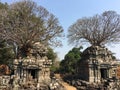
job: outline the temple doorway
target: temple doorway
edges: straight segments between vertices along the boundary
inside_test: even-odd
[[[32,77],[34,79],[39,77],[37,76],[38,74],[38,70],[36,69],[29,69],[28,72]]]
[[[101,74],[101,78],[104,79],[108,78],[108,70],[105,68],[101,68],[100,70]]]

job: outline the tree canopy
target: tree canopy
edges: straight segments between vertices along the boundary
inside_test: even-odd
[[[57,72],[59,70],[59,66],[60,62],[58,58],[57,53],[54,52],[52,48],[51,49],[49,46],[48,51],[46,55],[48,58],[48,59],[52,61],[52,64],[50,70],[53,72]]]
[[[106,44],[120,41],[120,15],[118,14],[114,11],[106,11],[104,12],[100,15],[95,15],[92,17],[86,17],[79,19],[73,24],[69,27],[68,31],[68,35],[69,43],[71,44],[75,43],[73,44],[79,44],[85,42],[85,43],[88,42],[92,45],[98,45],[98,46]]]
[[[12,48],[13,47],[8,46],[6,42],[1,40],[0,41],[0,64],[2,64],[9,65],[13,63],[14,55]]]
[[[81,57],[81,53],[83,52],[79,51],[83,48],[82,47],[76,48],[75,47],[67,53],[64,58],[60,63],[60,71],[62,72],[71,73],[75,73],[76,72],[77,64]]]
[[[46,55],[47,55],[48,59],[52,60],[52,64],[54,62],[57,57],[57,55],[53,50],[52,48],[48,48],[48,51]]]
[[[20,50],[22,54],[23,52],[25,55],[29,48],[32,48],[33,44],[37,42],[39,42],[47,46],[50,45],[60,45],[60,37],[61,37],[64,35],[62,34],[63,30],[62,26],[60,26],[58,19],[52,14],[46,10],[46,9],[41,6],[39,6],[34,2],[28,0],[24,0],[22,1],[16,2],[12,4],[7,6],[9,8],[5,9],[0,9],[0,37],[7,41],[7,42],[11,43],[15,46],[18,47],[18,53]]]
[[[4,41],[2,37],[0,37],[0,64],[10,65],[13,61],[14,57],[14,54],[11,46],[8,45],[5,40]],[[0,11],[4,11],[4,10],[8,9],[8,5],[6,2],[5,4],[0,2]],[[0,18],[1,18],[1,17],[0,16]]]

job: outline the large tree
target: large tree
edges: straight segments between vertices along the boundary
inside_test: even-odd
[[[28,0],[24,0],[22,1],[16,2],[10,5],[9,5],[7,9],[1,9],[0,12],[0,36],[8,42],[13,44],[14,46],[18,47],[18,53],[21,54],[19,55],[24,54],[25,57],[26,55],[26,53],[30,50],[28,49],[32,48],[35,43],[38,42],[47,46],[50,45],[60,45],[60,38],[58,38],[62,36],[63,29],[59,24],[58,20],[54,15],[49,12],[44,8],[41,6],[36,6],[38,5],[34,2]]]
[[[100,15],[96,15],[92,17],[87,17],[79,19],[72,25],[69,28],[68,33],[69,43],[79,44],[83,42],[88,42],[92,45],[96,45],[98,46],[113,42],[117,42],[120,41],[120,15],[118,14],[114,11],[106,11],[104,12]]]
[[[63,73],[71,73],[69,74],[73,73],[76,73],[77,65],[77,64],[79,61],[81,57],[82,52],[80,50],[83,48],[81,46],[78,48],[75,47],[67,53],[64,58],[60,63],[60,71]]]

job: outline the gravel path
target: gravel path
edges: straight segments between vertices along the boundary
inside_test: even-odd
[[[59,79],[60,80],[62,80],[62,84],[66,89],[67,90],[78,90],[76,88],[63,81],[60,76],[60,74],[55,74],[55,77]]]

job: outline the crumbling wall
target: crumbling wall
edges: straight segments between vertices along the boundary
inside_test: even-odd
[[[93,82],[101,82],[102,78],[103,79],[101,75],[102,75],[101,69],[105,69],[108,70],[104,73],[107,73],[108,76],[105,78],[109,78],[112,77],[113,73],[110,72],[114,70],[112,69],[115,69],[117,64],[113,63],[116,62],[115,58],[113,57],[112,52],[107,49],[106,47],[98,46],[91,46],[89,47],[83,51],[83,54],[82,54],[80,62],[78,64],[79,70],[79,74],[81,78],[82,79],[86,81]]]

